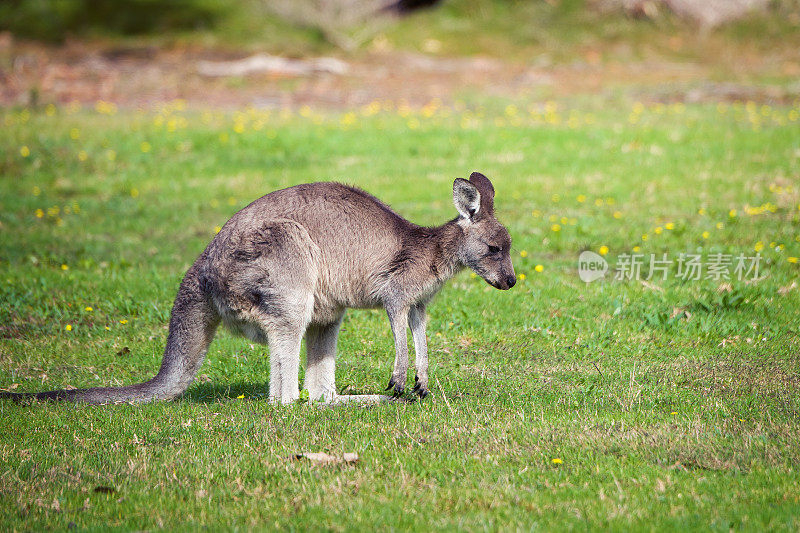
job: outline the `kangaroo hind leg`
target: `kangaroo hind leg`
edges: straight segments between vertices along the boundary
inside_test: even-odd
[[[309,397],[312,402],[322,399],[327,403],[332,402],[336,396],[335,373],[335,360],[338,335],[342,319],[341,315],[335,322],[328,324],[311,324],[305,333],[307,357],[304,388],[309,391]]]

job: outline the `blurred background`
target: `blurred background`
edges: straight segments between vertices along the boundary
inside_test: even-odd
[[[448,104],[475,94],[496,98],[552,99],[567,95],[590,95],[614,98],[628,94],[637,100],[698,102],[743,100],[788,103],[800,93],[800,0],[171,0],[6,0],[0,4],[0,106],[108,102],[127,107],[148,106],[176,99],[203,106],[298,107],[302,106],[346,108],[385,99],[418,108],[436,99]]]

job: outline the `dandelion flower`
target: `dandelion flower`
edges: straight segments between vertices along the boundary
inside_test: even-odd
[[[710,236],[710,232],[706,231],[705,230],[702,234],[702,238],[704,239],[708,239]]]
[[[244,397],[244,394],[240,394],[242,395],[237,396],[237,399],[244,399],[245,395]]]
[[[560,458],[554,458],[551,460],[552,464],[558,465],[563,464],[563,460]]]
[[[520,281],[524,281],[526,279],[526,275],[524,273],[520,273],[518,276],[518,277]]]
[[[39,218],[43,218],[44,214],[44,212],[43,210],[39,208],[40,209],[36,209],[35,214],[36,217]]]
[[[798,257],[791,256],[787,258],[787,260],[789,263],[796,264],[798,263]]]
[[[755,244],[754,249],[756,252],[760,252],[764,247],[764,243],[761,241],[759,241]]]
[[[663,228],[659,226],[654,229],[654,233],[658,235],[659,235],[663,232]]]
[[[555,232],[559,232],[561,230],[561,226],[558,224],[554,224],[551,226],[551,230]]]
[[[92,312],[93,310],[94,309],[90,306],[86,306],[84,310],[87,312]]]
[[[585,195],[581,194],[582,195],[578,195],[577,198],[576,198],[579,203],[581,203],[585,202],[587,198],[586,197]]]
[[[724,227],[724,223],[720,222],[719,221],[716,225],[716,227],[718,230],[722,230]]]
[[[706,214],[706,210],[704,208],[700,208],[698,211],[698,214],[702,216],[704,216]]]
[[[672,230],[675,228],[675,224],[671,222],[664,224],[664,228],[667,230]]]
[[[620,211],[616,211],[613,213],[613,217],[616,219],[620,219],[622,218],[622,214]]]
[[[544,266],[540,264],[538,264],[535,266],[535,270],[538,274],[539,273],[543,272],[544,268]]]
[[[65,327],[65,330],[68,331],[72,331],[72,329],[73,329],[71,324],[67,324]]]
[[[30,150],[28,146],[24,145],[20,148],[20,153],[22,157],[26,158],[30,156]]]
[[[609,252],[609,247],[604,245],[599,248],[599,254],[604,256],[605,255]]]
[[[522,250],[521,252],[520,250],[520,256],[524,258],[528,256],[528,252],[526,250]]]
[[[735,218],[737,215],[737,210],[735,209],[731,209],[728,214],[730,218]]]
[[[61,268],[61,270],[65,271],[69,269],[69,266],[66,264],[62,264],[60,268]]]
[[[119,323],[124,325],[128,323],[128,320],[126,319],[122,319],[124,320],[120,320]]]
[[[634,246],[632,250],[635,253],[637,253],[641,251],[641,247],[637,245],[638,246]]]
[[[673,415],[677,415],[678,413],[677,411],[673,411],[669,414]]]

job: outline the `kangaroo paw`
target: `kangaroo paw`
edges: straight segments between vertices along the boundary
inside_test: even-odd
[[[419,380],[419,376],[415,376],[415,385],[412,392],[418,395],[422,400],[429,395],[429,391],[427,387],[427,383],[423,384],[423,382]]]
[[[404,383],[392,376],[386,389],[385,390],[389,390],[394,389],[393,396],[398,397],[402,395],[405,388]]]

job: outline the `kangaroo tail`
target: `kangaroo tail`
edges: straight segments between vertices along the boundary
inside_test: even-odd
[[[196,274],[194,265],[187,273],[180,287],[172,310],[166,347],[161,366],[156,376],[143,383],[120,387],[103,387],[30,393],[22,393],[0,392],[0,397],[17,401],[32,398],[40,400],[63,400],[94,404],[121,402],[146,402],[156,400],[170,400],[182,394],[192,382],[203,361],[220,320],[203,290]]]

